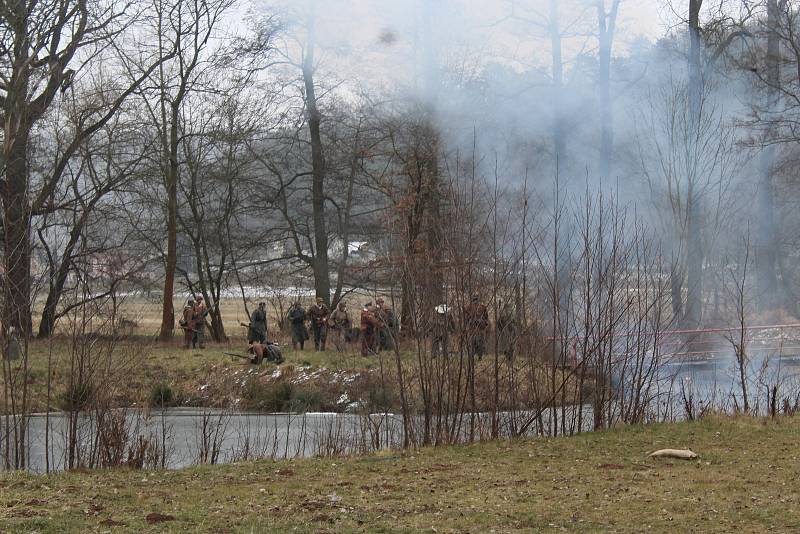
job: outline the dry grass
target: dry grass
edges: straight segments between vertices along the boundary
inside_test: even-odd
[[[151,389],[155,384],[165,384],[172,387],[180,404],[199,406],[222,406],[241,393],[236,390],[236,378],[251,367],[246,360],[234,358],[223,353],[227,352],[244,353],[245,341],[222,344],[210,343],[205,350],[183,350],[177,341],[173,344],[165,344],[143,339],[134,339],[116,343],[113,350],[111,372],[107,373],[103,360],[92,378],[92,382],[103,388],[115,406],[135,406],[146,402]],[[51,407],[58,408],[58,396],[66,390],[69,381],[71,353],[68,339],[54,338],[53,340],[35,341],[30,346],[30,373],[29,384],[31,411],[40,412],[46,410],[47,372],[48,355],[52,358],[51,371],[52,392]],[[316,352],[312,350],[294,351],[289,347],[284,347],[285,366],[330,369],[370,370],[379,364],[376,358],[363,358],[353,346],[347,352],[339,353],[334,351]],[[274,365],[265,363],[261,370],[270,372]],[[100,362],[105,356],[94,356]]]
[[[800,433],[800,419],[786,418],[776,421],[714,418],[692,423],[629,428],[564,438],[489,443],[340,460],[319,459],[250,463],[167,472],[115,471],[65,474],[48,477],[12,474],[0,476],[0,530],[11,532],[130,532],[153,531],[215,532],[547,532],[551,531],[604,532],[797,532],[800,528],[797,444]],[[645,453],[661,447],[690,447],[701,455],[700,461],[650,460]],[[154,513],[172,516],[174,520],[148,524],[147,516]]]

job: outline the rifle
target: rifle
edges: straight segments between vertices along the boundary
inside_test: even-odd
[[[237,353],[223,352],[223,354],[244,359],[251,360],[252,358],[251,356],[245,355],[244,355]]]

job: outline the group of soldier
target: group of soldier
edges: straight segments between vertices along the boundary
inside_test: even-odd
[[[340,301],[332,313],[322,298],[317,298],[314,304],[306,310],[299,301],[293,303],[286,317],[291,333],[293,350],[304,350],[305,342],[313,337],[315,351],[324,351],[329,334],[337,351],[345,350],[346,345],[360,340],[361,354],[367,356],[394,349],[398,325],[392,308],[381,298],[365,303],[361,311],[358,325],[353,324],[346,302]],[[433,356],[446,355],[457,345],[463,347],[469,354],[480,357],[486,353],[490,327],[488,310],[478,297],[473,297],[468,305],[464,306],[460,315],[460,328],[457,328],[453,312],[447,304],[438,305],[428,329]],[[183,312],[181,327],[184,331],[184,348],[205,348],[205,331],[208,309],[201,296],[188,300]],[[496,322],[497,337],[499,352],[513,358],[516,334],[515,319],[510,307],[501,303]],[[266,302],[260,302],[250,316],[250,323],[241,325],[248,327],[248,345],[258,348],[268,347]]]
[[[381,297],[374,302],[367,302],[361,311],[359,328],[355,328],[345,302],[341,301],[332,313],[321,297],[317,298],[315,303],[306,311],[298,301],[293,304],[287,315],[287,319],[291,327],[293,349],[303,350],[305,341],[313,335],[315,351],[324,351],[329,333],[337,351],[343,350],[347,343],[351,343],[360,338],[362,355],[366,356],[384,350],[391,350],[394,346],[396,320],[392,310]],[[306,323],[310,325],[311,335],[309,333]]]
[[[447,304],[443,304],[436,306],[433,320],[429,330],[432,343],[432,353],[434,357],[448,354],[456,347],[460,345],[470,355],[480,358],[487,353],[487,343],[490,331],[490,323],[488,310],[478,297],[473,297],[468,305],[461,310],[461,328],[457,328],[453,312]],[[498,352],[509,358],[513,358],[515,342],[518,334],[513,311],[509,305],[500,303],[496,324],[496,330],[498,346]]]
[[[393,349],[398,335],[396,317],[391,307],[381,298],[366,303],[361,310],[359,325],[354,325],[345,302],[341,301],[332,313],[320,297],[307,311],[296,301],[286,316],[291,328],[293,348],[303,350],[305,341],[313,337],[315,350],[324,351],[329,333],[337,350],[342,351],[346,344],[360,340],[361,354],[366,356]],[[473,297],[469,303],[461,309],[458,329],[454,313],[445,303],[437,306],[427,333],[430,338],[433,356],[446,355],[458,346],[463,347],[467,353],[480,358],[487,353],[487,343],[490,331],[490,322],[488,310],[478,297]],[[496,330],[499,352],[509,358],[513,357],[517,332],[514,314],[510,306],[500,303],[496,323]],[[306,323],[310,325],[310,335]]]
[[[180,325],[184,332],[183,348],[192,348],[205,349],[205,337],[206,317],[208,313],[208,308],[205,304],[202,295],[195,298],[189,299],[183,309]]]

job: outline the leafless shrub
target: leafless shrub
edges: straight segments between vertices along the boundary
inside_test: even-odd
[[[219,460],[225,438],[230,420],[230,414],[228,410],[215,411],[204,410],[196,424],[197,454],[197,461],[201,464],[216,464]]]

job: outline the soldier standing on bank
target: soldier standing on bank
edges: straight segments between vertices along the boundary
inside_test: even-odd
[[[393,329],[395,325],[394,313],[390,307],[386,305],[384,299],[380,298],[376,300],[376,318],[382,323],[378,335],[378,350],[383,351],[392,350],[394,347],[394,335]]]
[[[447,304],[440,304],[434,308],[435,313],[430,330],[432,341],[431,353],[433,357],[442,356],[447,356],[449,353],[449,341],[456,330],[454,321]]]
[[[179,323],[184,332],[184,339],[183,348],[188,349],[192,347],[195,332],[194,323],[194,312],[195,302],[193,299],[189,299],[183,309],[182,317]]]
[[[248,343],[252,343],[256,342],[261,344],[265,344],[267,335],[267,323],[266,302],[260,302],[257,309],[252,312],[250,319],[248,334]]]
[[[291,326],[292,336],[292,344],[293,350],[297,350],[297,346],[299,343],[300,350],[303,350],[305,340],[308,339],[308,334],[305,326],[306,314],[299,301],[296,301],[288,313],[287,317]]]
[[[315,351],[324,351],[327,332],[327,321],[330,313],[329,309],[325,304],[322,298],[318,297],[315,304],[308,310],[307,315],[310,321],[314,338]]]
[[[366,304],[361,313],[360,323],[361,341],[362,339],[361,352],[361,356],[368,356],[372,354],[376,354],[377,343],[376,336],[377,331],[382,327],[381,323],[377,317],[375,308],[370,301]]]
[[[8,361],[19,360],[22,356],[22,348],[14,327],[10,327],[5,340],[5,347],[4,358]]]
[[[517,332],[515,317],[512,308],[506,303],[501,303],[500,311],[497,318],[496,330],[496,334],[498,338],[498,346],[499,352],[505,355],[509,360],[513,359],[514,353],[514,348]]]
[[[205,318],[208,313],[208,309],[203,300],[203,296],[197,296],[194,308],[194,336],[192,340],[193,349],[198,344],[200,349],[205,349]]]
[[[480,299],[474,295],[470,304],[464,310],[464,325],[468,351],[471,356],[478,356],[480,359],[486,352],[486,343],[489,327],[489,319],[487,307],[480,303]]]
[[[346,334],[351,326],[351,321],[346,308],[346,302],[340,301],[337,308],[330,316],[329,321],[329,325],[333,332],[333,338],[337,351],[342,351],[345,343],[347,341]]]

